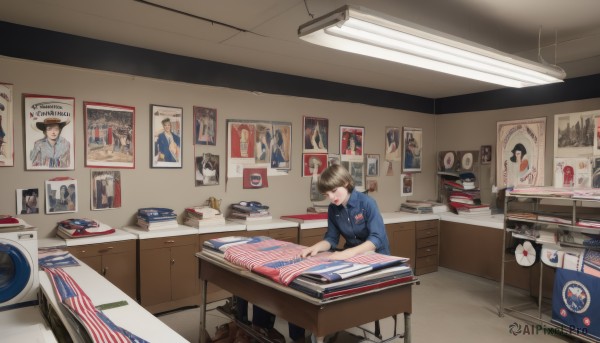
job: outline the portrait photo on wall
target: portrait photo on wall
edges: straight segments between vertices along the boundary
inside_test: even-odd
[[[272,126],[270,122],[257,122],[256,124],[255,147],[256,151],[255,156],[255,164],[270,164],[271,150],[270,152],[271,145],[273,141],[273,135]]]
[[[156,168],[182,168],[182,145],[183,109],[180,107],[175,107],[156,105],[151,105],[150,109],[151,115],[151,128],[152,146],[151,167]]]
[[[85,144],[86,166],[93,167],[135,168],[135,107],[124,106],[100,103],[84,102],[85,128]]]
[[[74,158],[74,132],[75,98],[71,97],[50,96],[25,94],[24,99],[25,158],[27,170],[74,170],[75,163]]]
[[[406,173],[408,174],[401,174],[401,195],[402,197],[411,196],[413,195],[413,181],[412,174]]]
[[[197,106],[193,106],[194,124],[194,134],[195,144],[215,146],[217,138],[217,111],[216,109]]]
[[[342,161],[359,161],[363,159],[364,139],[364,135],[365,131],[364,127],[348,126],[344,126],[340,125],[340,153]]]
[[[479,151],[458,151],[457,156],[459,164],[459,170],[462,171],[473,171],[475,162],[479,161]]]
[[[46,197],[45,201],[46,209],[46,214],[54,214],[72,212],[78,212],[77,191],[77,180],[61,177],[54,179],[46,180],[45,184],[46,190]]]
[[[365,184],[364,161],[357,162],[351,161],[346,161],[342,160],[341,165],[347,169],[350,173],[350,174],[353,179],[355,184],[355,188],[359,191],[364,192],[366,188]]]
[[[498,187],[527,186],[544,186],[544,167],[545,145],[546,121],[545,117],[522,120],[508,121],[497,122],[496,165],[496,171]]]
[[[327,162],[328,158],[327,154],[321,153],[323,154],[313,153],[307,153],[303,155],[303,176],[317,176],[321,174],[327,167]]]
[[[291,170],[292,166],[291,158],[292,144],[292,127],[291,123],[285,122],[273,122],[273,138],[271,144],[271,154],[270,158],[271,168],[286,172]]]
[[[335,164],[336,165],[340,165],[341,163],[340,155],[338,154],[333,154],[329,153],[331,154],[327,154],[327,165],[328,167]]]
[[[454,151],[441,151],[438,155],[438,172],[456,172],[458,168],[458,162],[457,153]]]
[[[480,163],[483,165],[491,164],[492,158],[492,146],[490,145],[482,145],[480,149]]]
[[[120,171],[91,171],[91,210],[104,210],[120,208],[122,205],[122,185]]]
[[[329,123],[328,119],[303,116],[304,141],[303,150],[306,153],[327,153],[328,149]]]
[[[368,177],[372,177],[379,176],[379,154],[367,154],[365,155],[366,165],[366,176]]]
[[[370,193],[377,192],[378,188],[378,184],[377,180],[369,179],[367,179],[367,191]]]
[[[592,173],[592,187],[595,188],[600,188],[600,158],[594,158],[594,163]]]
[[[400,128],[396,127],[386,127],[385,147],[386,151],[385,156],[385,160],[390,161],[401,161],[401,133]]]
[[[554,166],[553,185],[554,187],[577,188],[592,187],[592,167],[590,158],[584,157],[575,157],[573,158],[554,158]]]
[[[243,189],[251,189],[268,188],[267,168],[245,168],[243,172]]]
[[[421,163],[422,141],[422,128],[417,128],[403,127],[403,142],[404,146],[403,153],[403,172],[421,172]]]
[[[554,157],[575,157],[588,156],[594,154],[594,137],[597,133],[596,125],[594,117],[598,115],[600,111],[589,111],[584,112],[565,114],[559,114],[554,116]]]
[[[13,122],[14,118],[13,109],[13,85],[4,83],[0,83],[0,167],[7,167],[14,166],[14,129]]]
[[[38,197],[39,197],[39,188],[29,188],[27,189],[16,189],[16,196],[17,214],[34,214],[39,213]]]
[[[219,155],[206,153],[201,156],[196,156],[195,181],[196,186],[210,186],[219,184]]]

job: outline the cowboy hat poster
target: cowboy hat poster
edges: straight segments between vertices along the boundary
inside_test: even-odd
[[[26,94],[24,108],[25,139],[26,143],[25,150],[26,170],[74,170],[74,117],[75,111],[74,107],[75,99],[71,97],[63,97]]]

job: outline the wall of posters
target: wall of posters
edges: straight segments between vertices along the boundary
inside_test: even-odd
[[[75,99],[71,97],[62,97],[26,94],[24,105],[25,149],[26,170],[73,170],[75,165],[74,156],[74,129]]]
[[[14,166],[14,129],[13,122],[14,118],[13,109],[13,85],[0,83],[0,166]]]
[[[498,187],[517,186],[544,186],[544,166],[546,117],[521,120],[497,122],[497,179]]]

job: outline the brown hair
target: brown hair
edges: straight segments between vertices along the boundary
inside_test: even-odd
[[[354,181],[351,175],[345,167],[336,164],[329,167],[323,171],[319,178],[317,187],[320,193],[325,193],[339,187],[344,187],[349,191],[347,192],[352,192],[355,186]]]

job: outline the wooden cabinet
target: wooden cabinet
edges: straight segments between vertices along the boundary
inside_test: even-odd
[[[198,250],[198,239],[197,235],[178,236],[146,239],[139,240],[139,281],[140,287],[139,294],[140,304],[152,313],[162,312],[186,306],[199,305],[200,301],[198,270],[198,262],[195,254]]]
[[[439,220],[429,220],[427,221],[419,221],[415,223],[416,239],[416,251],[415,276],[437,271],[438,267],[438,228]]]
[[[317,243],[323,239],[328,228],[315,228],[313,229],[299,229],[299,235],[298,244],[305,246],[311,246]],[[344,238],[340,236],[340,238],[337,249],[343,249],[346,242]]]
[[[67,248],[69,252],[103,276],[113,284],[134,299],[137,299],[136,268],[137,264],[136,249],[136,240],[127,240],[114,242],[74,246]]]
[[[414,270],[416,260],[415,259],[415,222],[403,222],[401,223],[396,223],[386,224],[386,232],[390,246],[390,255],[410,258],[409,263]]]

